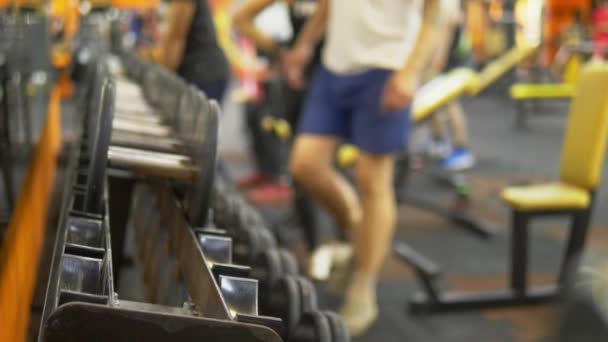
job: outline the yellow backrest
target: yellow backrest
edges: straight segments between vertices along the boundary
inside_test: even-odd
[[[565,65],[563,75],[563,82],[570,84],[575,84],[581,69],[582,65],[580,57],[576,54],[575,54],[569,58]]]
[[[608,63],[591,63],[584,67],[579,77],[571,107],[567,124],[562,152],[561,169],[561,178],[564,182],[591,190],[598,186],[605,152],[606,139],[608,132]]]

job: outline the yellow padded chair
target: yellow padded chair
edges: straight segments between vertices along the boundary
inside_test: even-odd
[[[582,253],[591,217],[595,191],[599,184],[605,152],[606,140],[608,133],[608,63],[589,63],[582,71],[576,86],[575,93],[571,106],[562,148],[560,178],[557,182],[535,185],[510,187],[503,190],[501,196],[503,201],[512,208],[513,222],[511,289],[524,298],[531,292],[527,288],[528,222],[534,217],[552,215],[564,215],[572,218],[571,229],[562,266],[560,280],[565,279],[566,267],[573,267],[576,257]]]
[[[521,212],[572,210],[582,210],[588,208],[591,204],[591,197],[600,180],[601,168],[603,161],[608,123],[608,67],[604,64],[592,64],[585,69],[576,90],[576,95],[572,104],[563,145],[560,178],[561,182],[521,187],[513,187],[505,189],[502,193],[502,199],[514,209]]]
[[[576,261],[583,251],[584,245],[590,222],[594,200],[594,193],[600,181],[608,131],[608,64],[588,64],[580,74],[571,106],[563,144],[560,177],[559,181],[545,184],[505,188],[501,197],[512,209],[512,223],[510,284],[508,288],[496,291],[459,293],[439,291],[436,282],[436,268],[433,264],[413,262],[417,269],[424,286],[424,293],[417,294],[410,303],[410,307],[413,312],[437,312],[540,303],[555,299],[559,294],[566,278],[567,271],[576,267]],[[528,288],[528,275],[529,223],[532,218],[550,215],[558,215],[572,218],[570,232],[563,260],[558,284],[544,287]],[[406,260],[413,260],[419,257],[407,250],[400,252]]]

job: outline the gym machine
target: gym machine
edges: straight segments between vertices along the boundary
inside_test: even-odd
[[[559,180],[552,183],[524,186],[515,186],[504,189],[501,194],[501,198],[511,209],[512,213],[510,251],[510,282],[508,287],[502,290],[470,293],[441,291],[437,283],[439,275],[439,267],[433,262],[403,243],[395,244],[394,251],[403,261],[414,268],[424,291],[415,295],[410,303],[410,308],[413,313],[430,312],[440,312],[543,303],[554,300],[560,296],[567,280],[567,270],[577,268],[578,260],[583,253],[586,237],[590,226],[596,190],[599,183],[605,150],[605,143],[608,133],[607,102],[604,96],[608,82],[608,66],[600,63],[595,64],[591,63],[583,69],[577,85],[576,96],[572,102],[565,134]],[[562,263],[557,282],[548,286],[532,286],[528,283],[529,273],[529,239],[532,219],[544,217],[563,217],[569,219],[571,224]]]

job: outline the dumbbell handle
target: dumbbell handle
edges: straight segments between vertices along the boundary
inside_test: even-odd
[[[163,137],[167,137],[171,135],[171,131],[170,127],[164,125],[154,124],[146,124],[123,120],[117,118],[113,122],[113,129],[118,131],[122,131],[136,133],[145,134],[155,136]]]
[[[143,100],[137,100],[133,101],[133,100],[120,99],[115,102],[115,110],[119,112],[132,112],[145,113],[145,114],[154,112],[154,108],[147,103]]]
[[[147,176],[168,178],[193,182],[198,171],[188,156],[167,153],[153,152],[137,149],[113,146],[110,146],[108,154],[109,165],[114,168],[125,169],[144,174]]]
[[[111,145],[119,147],[125,147],[137,149],[148,150],[153,152],[172,153],[179,153],[179,151],[183,149],[183,143],[179,140],[174,138],[160,137],[161,138],[131,133],[122,132],[115,132],[112,136]]]
[[[150,114],[138,112],[121,112],[115,111],[114,116],[115,119],[126,120],[124,121],[140,122],[146,124],[162,124],[162,118],[158,115],[151,113]]]

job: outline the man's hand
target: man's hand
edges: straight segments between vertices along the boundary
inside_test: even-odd
[[[402,110],[411,104],[418,84],[418,77],[410,73],[394,72],[387,82],[386,82],[382,96],[381,105],[382,112],[390,112]]]
[[[283,52],[279,58],[280,58],[281,69],[290,87],[300,90],[305,88],[304,71],[309,62],[312,55],[312,49],[305,47],[297,47],[290,51]]]

